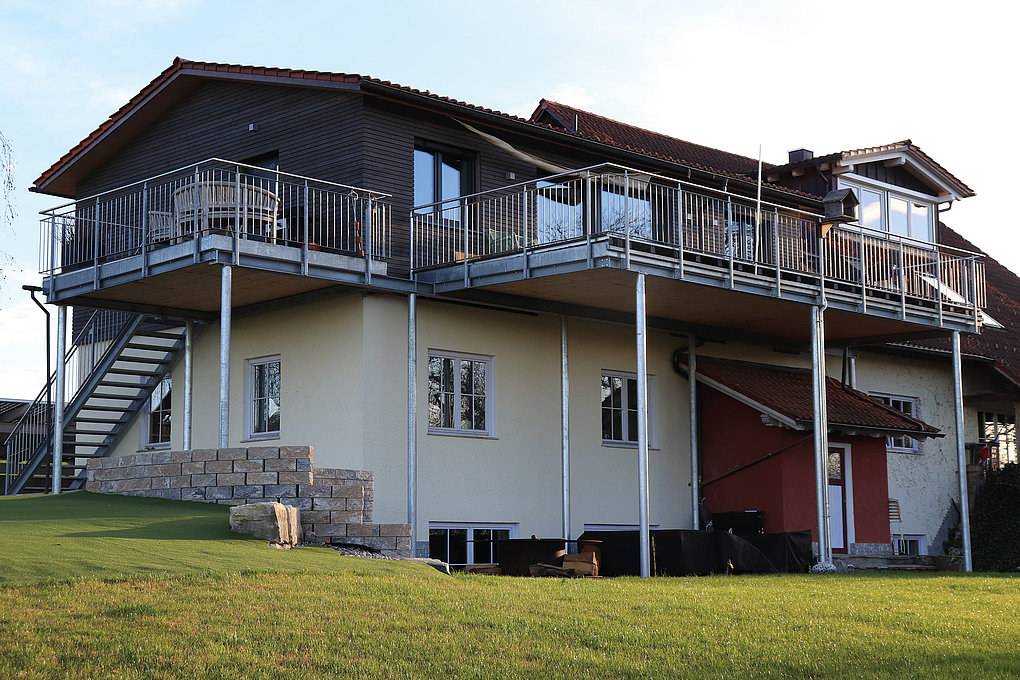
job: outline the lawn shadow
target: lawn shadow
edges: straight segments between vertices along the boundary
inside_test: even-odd
[[[205,522],[199,523],[192,521],[193,517],[177,520],[167,520],[149,523],[139,526],[124,528],[110,528],[61,534],[65,538],[112,538],[162,540],[186,540],[215,541],[234,538],[244,538],[240,535],[231,533],[224,524]]]

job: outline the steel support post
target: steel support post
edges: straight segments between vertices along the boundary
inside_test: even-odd
[[[954,403],[956,439],[960,500],[962,546],[964,561],[964,569],[967,573],[972,571],[972,561],[970,527],[967,480],[967,470],[964,428],[960,335],[959,331],[953,331],[952,338],[952,355],[954,386]]]
[[[219,421],[218,444],[219,448],[226,448],[228,444],[230,357],[231,323],[231,266],[225,265],[222,270],[221,283],[220,340],[219,393]]]
[[[812,379],[816,497],[816,520],[819,560],[820,564],[831,564],[831,558],[828,495],[827,449],[827,426],[825,410],[825,373],[824,342],[822,324],[823,313],[819,306],[812,306],[811,342],[812,346]]]
[[[561,323],[560,364],[561,376],[561,452],[562,474],[562,515],[563,537],[569,540],[571,535],[570,508],[570,455],[569,432],[569,391],[567,323],[566,316],[561,316]]]
[[[637,364],[637,400],[639,503],[639,527],[640,573],[641,577],[650,577],[650,539],[648,485],[647,380],[647,363],[646,359],[647,339],[645,300],[645,274],[638,272],[636,287],[636,342]]]
[[[184,381],[183,429],[182,440],[182,449],[188,451],[192,450],[192,418],[193,396],[193,344],[194,322],[189,320],[185,325]]]
[[[416,317],[417,297],[415,293],[410,293],[408,299],[408,343],[407,366],[407,453],[408,459],[407,478],[407,516],[411,534],[411,556],[416,556],[417,545],[416,512],[416,475],[417,471],[416,452]]]
[[[694,335],[688,335],[689,346],[688,354],[689,404],[689,411],[690,429],[689,427],[692,506],[692,526],[694,530],[700,529],[700,468],[699,463],[697,395],[696,378],[696,339]]]
[[[66,345],[67,305],[60,305],[57,311],[57,331],[54,397],[51,407],[53,412],[53,440],[51,462],[52,460],[52,481],[51,490],[53,494],[59,494],[61,490],[61,482],[63,443],[65,388],[65,365]]]

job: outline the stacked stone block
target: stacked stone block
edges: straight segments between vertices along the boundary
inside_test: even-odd
[[[378,550],[387,555],[410,556],[410,526],[405,524],[373,524],[374,498],[374,478],[370,471],[314,468],[312,448],[307,446],[283,446],[148,452],[125,456],[89,460],[86,473],[86,490],[91,492],[239,505],[255,502],[275,501],[298,508],[306,542],[360,545]]]

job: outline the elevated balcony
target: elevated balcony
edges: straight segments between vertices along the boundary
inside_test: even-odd
[[[219,306],[218,272],[207,264],[239,264],[235,286],[235,306],[243,306],[344,283],[363,284],[387,273],[391,249],[390,209],[387,194],[218,159],[211,159],[44,211],[41,223],[40,272],[48,276],[47,294],[50,301],[151,312],[213,313]]]
[[[872,230],[854,224],[823,227],[822,215],[613,165],[602,165],[413,208],[411,216],[413,278],[440,293],[511,302],[521,298],[557,305],[633,313],[630,270],[648,273],[648,315],[665,321],[800,339],[809,331],[803,304],[826,304],[830,339],[883,339],[951,330],[978,331],[985,292],[983,263],[979,254]]]

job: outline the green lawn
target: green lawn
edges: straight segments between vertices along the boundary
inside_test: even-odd
[[[0,500],[0,571],[15,584],[0,587],[0,678],[329,678],[333,677],[498,678],[1007,678],[1020,678],[1020,578],[999,575],[714,577],[710,578],[573,580],[446,576],[421,565],[348,558],[320,549],[272,550],[263,542],[228,537],[222,507],[77,494],[72,497]]]

